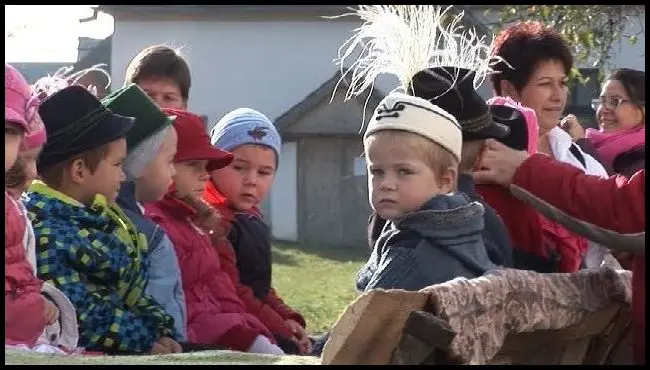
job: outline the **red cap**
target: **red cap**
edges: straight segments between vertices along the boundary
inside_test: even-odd
[[[231,153],[217,148],[211,145],[210,139],[205,130],[203,122],[199,116],[187,111],[168,108],[163,108],[163,112],[169,116],[176,116],[173,126],[177,133],[178,138],[177,151],[174,160],[178,162],[193,160],[208,160],[207,171],[210,172],[225,167],[230,164],[233,158]]]

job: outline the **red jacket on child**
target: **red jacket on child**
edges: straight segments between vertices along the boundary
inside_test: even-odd
[[[283,302],[274,289],[270,288],[262,300],[258,298],[250,287],[241,282],[240,275],[237,265],[237,257],[232,245],[226,238],[221,238],[213,244],[217,249],[221,258],[222,267],[228,274],[237,287],[238,295],[249,311],[262,321],[274,334],[287,338],[291,338],[293,334],[284,322],[289,319],[293,319],[305,328],[305,320],[301,315]],[[218,211],[222,217],[220,225],[227,235],[235,218],[232,210],[228,207],[226,198],[218,191],[212,182],[208,180],[202,199]]]
[[[41,294],[42,281],[34,275],[33,268],[25,256],[23,241],[25,233],[26,221],[12,198],[5,191],[5,344],[10,345],[24,344],[30,347],[35,345],[46,325],[45,318],[45,299]]]
[[[192,221],[198,213],[187,204],[168,194],[163,200],[145,205],[146,215],[164,229],[174,245],[180,268],[187,309],[187,328],[188,342],[200,344],[212,344],[240,351],[247,351],[259,334],[265,336],[274,344],[274,337],[264,324],[256,317],[249,313],[239,297],[235,286],[221,264],[219,256],[213,247],[208,234]]]

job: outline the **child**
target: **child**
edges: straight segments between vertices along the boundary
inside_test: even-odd
[[[173,339],[173,319],[149,296],[144,294],[147,279],[146,272],[141,265],[148,248],[144,236],[138,233],[130,221],[114,203],[123,175],[121,167],[126,155],[126,141],[124,137],[133,125],[133,118],[116,115],[106,108],[85,88],[71,85],[53,94],[42,103],[39,110],[48,132],[48,139],[37,162],[38,172],[43,181],[35,181],[30,187],[26,197],[26,207],[30,214],[37,242],[37,262],[39,277],[54,284],[66,294],[77,310],[81,347],[108,353],[167,353],[180,351],[178,344]]]
[[[163,45],[154,45],[146,48],[136,55],[129,64],[126,71],[125,84],[135,83],[139,86],[162,108],[186,109],[191,85],[191,78],[189,66],[178,50],[173,49]]]
[[[20,210],[25,222],[25,230],[23,240],[23,244],[25,255],[31,266],[35,277],[37,273],[34,230],[28,218],[26,210],[20,200],[23,193],[37,176],[36,165],[37,158],[46,140],[45,127],[38,117],[31,131],[25,135],[18,158],[13,166],[5,175],[6,189]],[[58,309],[55,321],[46,327],[38,340],[37,344],[45,344],[56,347],[60,346],[71,350],[77,346],[79,335],[75,308],[65,295],[53,285],[47,282],[42,285],[42,294]]]
[[[16,203],[5,189],[5,345],[26,345],[30,347],[35,345],[47,325],[51,324],[56,320],[57,308],[40,294],[42,283],[35,275],[25,255],[23,241],[27,224]],[[22,75],[12,66],[5,64],[5,174],[15,164],[25,133],[31,133],[30,129],[38,124],[38,99],[32,95],[32,91]]]
[[[146,215],[165,230],[173,243],[179,262],[187,307],[187,334],[189,342],[222,346],[239,351],[276,354],[283,354],[282,350],[274,344],[273,336],[265,326],[254,316],[247,312],[246,308],[239,298],[234,284],[223,270],[217,252],[212,246],[210,235],[199,227],[197,209],[192,206],[193,201],[199,200],[208,177],[208,173],[228,165],[232,160],[231,154],[213,147],[210,143],[200,117],[188,112],[170,109],[163,109],[168,115],[177,116],[173,124],[178,136],[177,152],[174,159],[176,174],[173,185],[162,200],[145,205]]]
[[[466,194],[473,201],[480,202],[485,208],[484,220],[485,224],[483,235],[489,258],[494,264],[504,267],[512,267],[512,249],[507,229],[493,208],[488,205],[476,192],[471,173],[479,164],[483,155],[485,140],[489,138],[504,138],[509,132],[509,126],[505,126],[501,123],[516,121],[524,128],[526,125],[521,112],[512,107],[501,106],[500,114],[496,114],[495,109],[491,110],[489,115],[484,114],[490,109],[472,86],[475,72],[467,69],[451,67],[436,67],[418,72],[413,76],[409,90],[413,95],[430,101],[453,115],[458,120],[462,130],[463,140],[458,180],[458,190]],[[373,215],[368,232],[376,239],[380,232],[381,221]],[[443,75],[457,75],[457,82],[453,85],[436,77]],[[534,115],[534,110],[527,113]],[[461,109],[463,103],[465,108]]]
[[[461,130],[455,118],[448,113],[425,100],[399,93],[391,93],[380,103],[373,116],[364,135],[364,153],[368,161],[370,202],[373,209],[380,217],[388,221],[383,230],[368,261],[358,274],[357,287],[360,291],[368,291],[376,288],[417,290],[458,277],[475,278],[496,267],[489,259],[482,238],[484,209],[480,203],[471,201],[463,193],[452,193],[455,189],[462,142]]]
[[[281,147],[281,139],[274,126],[266,116],[252,109],[242,108],[226,114],[212,129],[212,145],[233,152],[234,160],[230,165],[211,173],[203,195],[204,200],[219,210],[223,218],[223,227],[229,231],[228,236],[229,243],[223,243],[218,248],[224,266],[230,266],[227,270],[237,285],[239,295],[250,311],[256,315],[274,334],[280,343],[285,343],[284,339],[293,339],[298,346],[299,352],[303,354],[310,352],[310,343],[305,331],[305,320],[300,314],[285,304],[278,296],[271,283],[272,271],[270,232],[257,206],[267,195],[276,173]],[[290,342],[282,346],[285,352],[294,353]]]
[[[146,286],[146,293],[152,296],[174,320],[174,326],[180,341],[186,341],[186,319],[185,304],[177,259],[171,241],[162,229],[144,216],[142,203],[161,200],[172,182],[175,171],[173,165],[173,159],[176,152],[177,138],[175,130],[172,126],[173,118],[166,116],[146,94],[134,83],[114,92],[103,100],[102,104],[117,114],[133,117],[137,120],[127,135],[127,156],[123,165],[126,181],[122,183],[117,202],[139,231],[146,236],[149,249],[146,266],[148,271],[149,280]]]

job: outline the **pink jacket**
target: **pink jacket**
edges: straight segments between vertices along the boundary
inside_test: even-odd
[[[146,215],[163,228],[173,242],[180,267],[187,308],[187,330],[189,342],[201,344],[213,344],[240,351],[247,351],[258,335],[265,335],[271,342],[275,343],[273,336],[265,326],[253,315],[249,313],[237,294],[236,287],[221,266],[218,254],[212,245],[208,235],[203,232],[191,221],[196,212],[186,204],[168,194],[163,200],[145,206]]]
[[[31,265],[26,258],[23,243],[25,233],[26,221],[14,200],[5,192],[5,344],[11,345],[24,344],[31,346],[35,345],[46,325],[44,312],[45,298],[40,294],[42,282],[35,276]]]

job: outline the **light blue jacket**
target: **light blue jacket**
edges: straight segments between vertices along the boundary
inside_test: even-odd
[[[135,199],[135,184],[131,182],[124,182],[121,187],[117,202],[139,231],[147,237],[149,248],[149,280],[146,287],[146,294],[152,296],[174,320],[174,327],[179,336],[179,341],[183,342],[187,340],[186,310],[185,299],[182,287],[181,274],[173,244],[163,229],[144,216]]]

